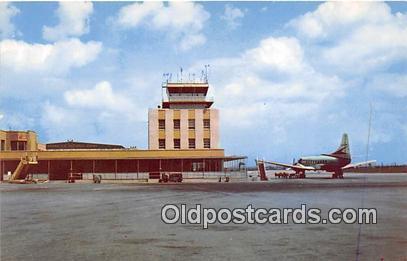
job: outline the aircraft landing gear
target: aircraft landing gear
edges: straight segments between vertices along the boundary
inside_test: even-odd
[[[332,178],[334,179],[338,178],[341,179],[345,178],[343,176],[343,171],[336,171],[336,172],[332,174]]]
[[[301,171],[296,173],[296,177],[302,179],[306,178],[305,173],[305,171]]]

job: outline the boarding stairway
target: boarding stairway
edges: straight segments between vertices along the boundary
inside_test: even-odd
[[[10,177],[9,180],[10,183],[17,181],[23,180],[25,177],[22,176],[26,173],[30,165],[33,165],[38,164],[37,155],[29,155],[27,154],[23,157],[21,157],[20,161],[13,173]]]

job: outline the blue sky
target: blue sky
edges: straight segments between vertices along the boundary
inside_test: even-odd
[[[215,106],[221,110],[221,144],[228,154],[241,154],[249,156],[250,160],[256,157],[291,162],[292,158],[302,155],[317,154],[335,149],[343,132],[349,133],[354,161],[365,160],[370,103],[373,107],[369,157],[385,163],[407,163],[407,4],[402,2],[298,2],[210,2],[176,3],[88,2],[4,3],[0,5],[1,58],[0,63],[0,129],[35,129],[43,143],[71,139],[94,142],[116,143],[143,148],[147,148],[147,110],[160,104],[162,75],[168,71],[176,75],[181,66],[185,72],[199,75],[205,64],[210,64],[210,94],[215,100]]]

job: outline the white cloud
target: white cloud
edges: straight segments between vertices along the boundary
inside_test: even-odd
[[[166,5],[159,2],[145,2],[143,3],[136,3],[125,6],[120,9],[116,20],[116,24],[121,27],[127,29],[137,27],[143,24],[152,30],[166,31],[169,36],[180,42],[180,46],[182,50],[187,50],[195,46],[201,45],[206,42],[206,38],[201,32],[205,22],[209,19],[210,15],[203,7],[202,5],[190,2],[170,2]]]
[[[377,70],[386,69],[390,64],[407,59],[407,20],[406,23],[397,24],[369,25],[365,25],[355,29],[354,33],[340,41],[334,46],[322,50],[322,58],[333,66],[337,67],[339,70],[354,73],[363,73]]]
[[[124,95],[116,94],[113,91],[110,83],[106,81],[102,81],[95,85],[93,89],[77,90],[70,90],[65,92],[64,96],[65,100],[69,106],[85,108],[90,108],[104,110],[123,112],[127,112],[131,113],[134,109],[131,102]]]
[[[11,70],[19,73],[30,72],[40,72],[48,74],[64,74],[72,68],[75,67],[81,67],[95,60],[102,49],[101,43],[91,41],[87,43],[83,43],[77,39],[68,39],[70,40],[60,41],[53,44],[31,44],[23,41],[5,40],[0,42],[0,54],[2,58],[1,68]]]
[[[121,93],[113,89],[109,81],[101,81],[91,88],[85,89],[74,89],[66,90],[63,95],[63,101],[59,103],[46,101],[42,107],[41,120],[41,125],[50,140],[63,140],[72,138],[77,140],[103,142],[130,144],[135,145],[140,145],[140,141],[145,137],[135,134],[140,132],[140,127],[144,128],[146,125],[140,123],[146,120],[146,110],[137,107],[135,103],[125,92]]]
[[[322,74],[305,59],[302,47],[297,39],[293,37],[269,37],[260,41],[257,47],[244,51],[237,58],[225,58],[203,61],[216,69],[217,75],[227,75],[227,77],[214,79],[212,83],[216,89],[216,105],[222,109],[222,120],[228,127],[251,127],[268,122],[273,122],[281,127],[275,129],[279,132],[291,122],[309,115],[318,115],[324,104],[337,98],[343,96],[344,90],[343,82],[338,76]],[[239,114],[239,121],[233,116]]]
[[[261,67],[265,66],[269,69],[272,69],[284,72],[295,72],[301,70],[303,66],[303,51],[297,39],[292,37],[281,37],[277,38],[273,37],[269,37],[261,41],[259,46],[246,52],[247,57],[256,67],[261,66]]]
[[[1,121],[4,117],[4,116],[1,112],[0,114],[0,119]]]
[[[43,26],[43,38],[49,41],[55,41],[63,39],[74,36],[74,37],[78,37],[89,32],[89,17],[93,11],[93,6],[92,2],[60,2],[58,7],[57,13],[59,20],[59,24],[53,27]]]
[[[188,34],[190,35],[186,35],[183,39],[181,39],[180,45],[180,49],[185,51],[190,49],[195,46],[202,45],[206,42],[206,39],[204,35],[202,34]]]
[[[222,20],[226,21],[227,25],[232,29],[233,29],[237,28],[240,24],[240,19],[242,19],[245,15],[243,11],[238,8],[231,6],[233,5],[226,4],[225,7],[224,13],[221,17]]]
[[[14,35],[16,32],[15,27],[12,23],[11,20],[13,16],[17,15],[20,11],[19,9],[9,3],[5,2],[0,2],[0,38],[2,39],[10,37],[14,37]]]
[[[169,29],[186,33],[188,31],[198,32],[202,29],[207,19],[209,19],[210,15],[203,7],[202,5],[194,3],[188,2],[170,2],[168,6],[166,7],[159,8],[154,16],[153,15],[152,22],[153,26],[158,29]]]
[[[353,28],[351,27],[359,24],[374,23],[379,24],[392,19],[391,10],[387,4],[379,2],[366,2],[362,1],[358,2],[336,1],[322,3],[315,11],[309,12],[291,21],[290,25],[295,27],[301,34],[307,37],[314,38],[333,36],[338,34],[338,31],[344,30],[349,31]]]
[[[320,111],[328,101],[331,101],[338,97],[343,95],[341,88],[342,81],[338,78],[334,76],[331,77],[317,73],[312,73],[308,74],[304,72],[294,74],[286,79],[274,80],[266,79],[252,71],[248,67],[244,66],[240,70],[246,73],[242,75],[229,75],[229,81],[223,85],[223,88],[217,90],[216,103],[223,111],[226,116],[222,118],[229,126],[238,127],[251,127],[256,126],[265,122],[273,122],[281,127],[286,126],[292,121],[308,115],[319,115]],[[239,122],[234,119],[237,112],[239,116]]]
[[[147,16],[151,16],[159,9],[163,8],[163,4],[160,2],[146,2],[142,3],[136,3],[125,6],[120,9],[117,20],[117,24],[123,27],[128,28],[135,27],[139,25]]]
[[[386,3],[378,2],[354,2],[338,1],[336,2],[327,2],[320,5],[315,11],[306,13],[306,14],[290,21],[288,25],[294,27],[297,31],[299,36],[307,38],[308,45],[316,51],[313,59],[324,67],[342,73],[358,74],[381,70],[386,70],[390,64],[407,59],[407,15],[400,13],[393,14],[390,8]],[[322,41],[323,45],[318,45]]]

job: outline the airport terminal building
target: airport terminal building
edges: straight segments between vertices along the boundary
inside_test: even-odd
[[[36,133],[32,131],[10,131],[0,130],[0,180],[5,180],[16,172],[19,179],[23,179],[29,174],[51,180],[65,180],[74,175],[79,179],[92,179],[94,174],[101,175],[103,179],[157,179],[164,173],[182,173],[184,178],[215,178],[226,176],[242,178],[246,176],[245,162],[246,156],[225,156],[224,150],[219,147],[219,110],[211,108],[214,101],[206,97],[209,86],[208,82],[164,82],[162,87],[166,90],[166,97],[162,99],[162,104],[156,109],[150,109],[148,113],[148,149],[125,148],[121,145],[71,141],[42,144],[38,142]]]

